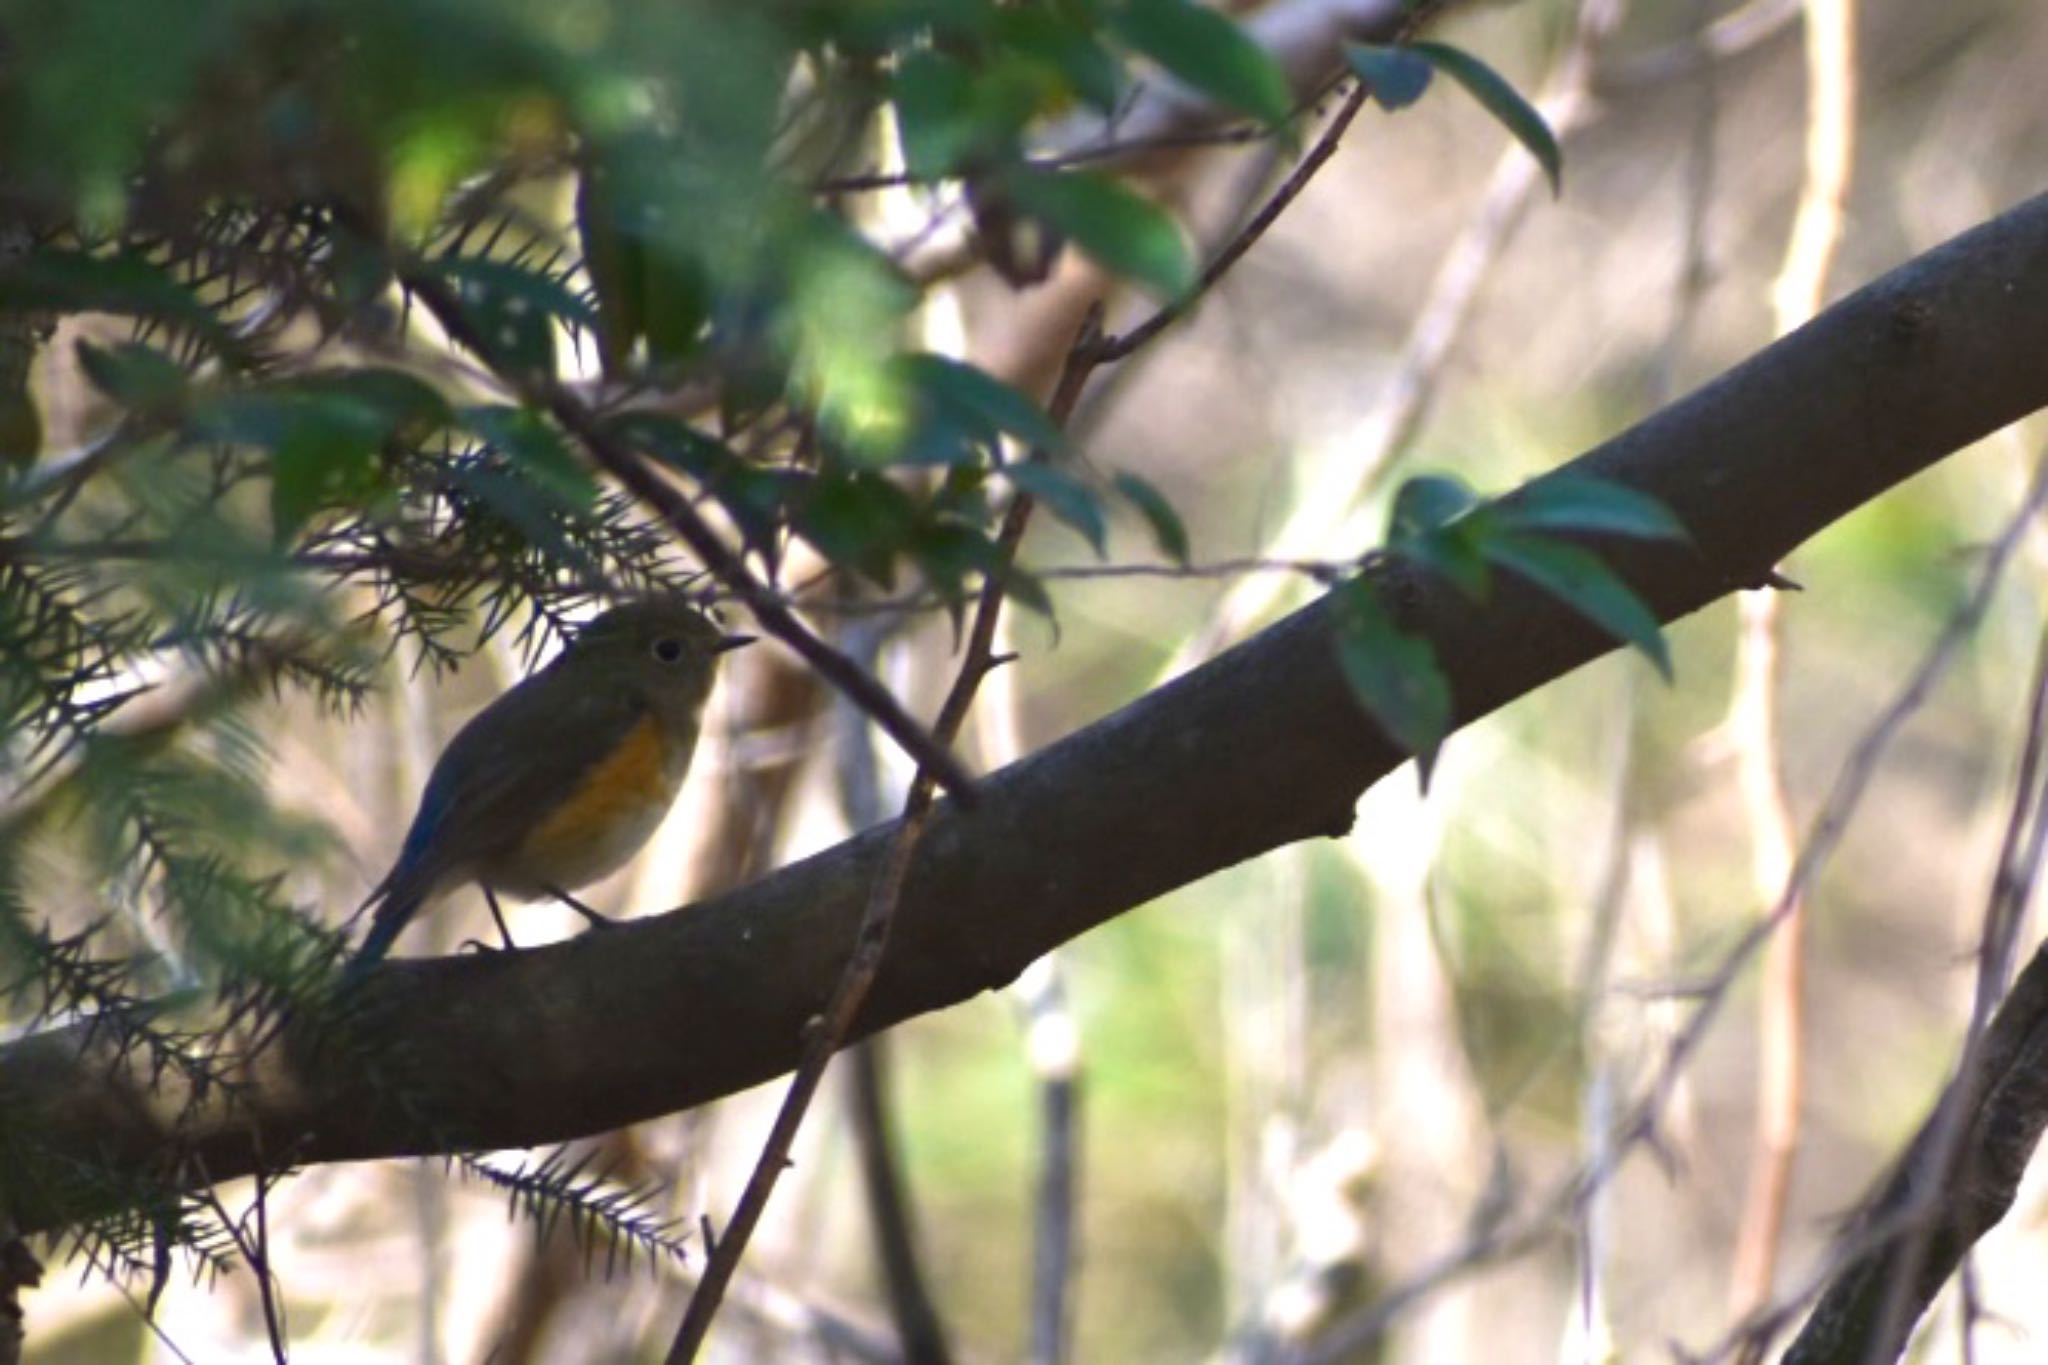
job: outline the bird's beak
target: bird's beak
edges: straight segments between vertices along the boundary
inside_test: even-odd
[[[741,634],[734,634],[721,637],[714,649],[714,654],[721,654],[755,642],[757,637]]]

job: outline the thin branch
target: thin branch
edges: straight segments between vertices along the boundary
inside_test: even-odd
[[[1783,1358],[1787,1365],[1858,1365],[1897,1358],[1912,1327],[1964,1253],[2009,1210],[2030,1157],[2048,1124],[2048,948],[2039,949],[1920,1131],[1863,1217],[1844,1239],[1845,1248],[1830,1259],[1831,1274],[1808,1322]],[[1780,1326],[1793,1315],[1787,1310],[1775,1316]]]
[[[259,1170],[254,1178],[254,1190],[249,1208],[238,1219],[231,1214],[215,1189],[207,1189],[201,1196],[201,1201],[212,1209],[256,1279],[260,1308],[273,1361],[278,1365],[285,1365],[288,1360],[288,1340],[275,1273],[270,1262],[267,1205],[273,1177]],[[252,1234],[249,1225],[252,1220],[256,1225]]]
[[[898,1159],[888,1105],[887,1067],[889,1035],[866,1039],[849,1051],[853,1124],[875,1245],[890,1308],[906,1365],[948,1365],[955,1358],[925,1278],[917,1251],[910,1208]]]
[[[667,1358],[671,1365],[688,1365],[701,1349],[725,1291],[784,1168],[805,1115],[831,1059],[848,1036],[877,975],[906,878],[935,806],[937,774],[920,764],[883,867],[872,885],[852,951],[825,1011],[808,1022],[804,1053],[753,1173],[691,1299]],[[986,577],[956,682],[943,703],[933,733],[939,745],[949,748],[964,722],[984,674],[992,665],[991,645],[1004,591],[1000,573]],[[1047,414],[1056,425],[1065,424],[1092,370],[1099,314],[1091,310],[1073,347]],[[1034,502],[1020,494],[1008,509],[997,542],[997,564],[1011,563],[1027,526]]]
[[[877,1257],[904,1358],[911,1365],[944,1365],[953,1358],[948,1337],[930,1291],[917,1246],[907,1179],[901,1165],[890,1108],[887,1075],[889,1039],[887,1034],[870,1037],[849,1050],[851,1118]],[[835,708],[835,785],[848,826],[855,831],[871,828],[887,818],[879,759],[868,718],[843,698]],[[841,646],[871,672],[876,669],[882,647],[893,634],[895,621],[867,620],[851,624],[841,636]]]
[[[2027,729],[2015,794],[1980,936],[1977,982],[1956,1076],[1900,1169],[1912,1173],[1913,1206],[1897,1248],[1880,1248],[1880,1255],[1892,1261],[1887,1289],[1874,1320],[1865,1325],[1878,1351],[1896,1341],[1900,1350],[1957,1257],[1995,1218],[1972,1230],[1960,1248],[1937,1244],[1953,1238],[1955,1229],[1941,1218],[1950,1204],[1979,1205],[1983,1197],[1962,1198],[1982,1176],[1977,1167],[1998,1165],[1997,1156],[1964,1145],[1969,1130],[1983,1131],[1987,1120],[1978,1110],[1991,1082],[1982,1045],[2000,1000],[2005,997],[2025,913],[2039,879],[2048,815],[2048,805],[2038,784],[2044,724],[2048,724],[2048,634],[2043,637],[2029,700]]]
[[[1079,1151],[1080,1056],[1079,1025],[1067,997],[1060,955],[1052,952],[1027,969],[1016,988],[1025,1012],[1027,1061],[1038,1086],[1042,1147],[1034,1199],[1029,1361],[1034,1365],[1058,1365],[1069,1358],[1072,1311],[1072,1282],[1076,1257]]]
[[[1191,309],[1257,242],[1305,190],[1316,174],[1335,155],[1343,136],[1371,96],[1370,86],[1359,80],[1308,154],[1261,208],[1205,267],[1192,288],[1184,295],[1161,306],[1151,316],[1127,332],[1097,341],[1090,359],[1095,364],[1110,364],[1126,359]]]
[[[1803,898],[1789,902],[1782,927],[1765,953],[1759,1024],[1756,1132],[1749,1184],[1737,1238],[1730,1297],[1739,1312],[1767,1300],[1774,1277],[1799,1139],[1804,1080],[1803,1057],[1806,917]],[[1855,99],[1855,0],[1806,0],[1805,46],[1808,90],[1804,180],[1781,270],[1770,290],[1777,333],[1784,336],[1817,313],[1842,234],[1844,205],[1853,160]],[[1737,685],[1729,722],[1751,842],[1753,871],[1761,895],[1768,896],[1790,875],[1794,825],[1780,761],[1777,697],[1781,599],[1775,592],[1744,597],[1737,651]]]
[[[1742,55],[1777,37],[1801,17],[1804,0],[1751,0],[1717,19],[1695,38],[1682,40],[1662,49],[1628,57],[1604,66],[1596,73],[1595,90],[1603,97],[1662,86]]]

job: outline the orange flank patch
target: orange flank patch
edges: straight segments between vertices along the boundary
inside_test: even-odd
[[[644,835],[669,806],[674,794],[667,767],[666,747],[658,723],[650,716],[633,727],[609,756],[589,768],[576,790],[570,793],[532,831],[520,845],[521,861],[538,868],[577,860],[579,853],[613,842],[626,826]]]

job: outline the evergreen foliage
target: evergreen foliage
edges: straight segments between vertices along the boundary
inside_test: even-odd
[[[934,278],[911,263],[923,236],[954,231],[1022,286],[1069,243],[1144,290],[1179,300],[1198,278],[1181,230],[1091,147],[1054,149],[1049,129],[1076,109],[1110,116],[1161,71],[1284,141],[1303,119],[1273,61],[1220,11],[1180,0],[734,5],[648,0],[554,6],[510,0],[216,0],[168,22],[141,0],[0,6],[0,608],[0,984],[10,1027],[88,1019],[196,1096],[226,1085],[287,1016],[320,1014],[346,1047],[348,1009],[330,1009],[336,920],[292,873],[331,848],[325,830],[273,807],[250,701],[291,696],[343,717],[360,710],[388,664],[449,670],[502,630],[537,651],[592,599],[659,589],[725,594],[643,501],[601,476],[592,437],[661,472],[740,550],[733,562],[786,598],[820,585],[786,580],[790,545],[804,541],[845,582],[957,610],[991,571],[1023,607],[1051,610],[1045,587],[998,555],[997,514],[1024,493],[1103,554],[1113,506],[1185,565],[1188,538],[1171,506],[1143,479],[1088,468],[1033,401],[983,370],[921,349],[911,320]],[[71,1233],[89,1265],[162,1284],[174,1249],[211,1274],[251,1249],[172,1152],[146,1189],[37,1143],[31,1118],[0,1107],[0,1210],[27,1197],[100,1212]],[[586,1246],[678,1256],[683,1248],[640,1190],[618,1191],[553,1156],[515,1171],[461,1159],[525,1210],[570,1219]],[[38,400],[74,373],[91,396],[77,445],[50,449]],[[1399,712],[1400,680],[1360,695],[1431,754],[1442,724]],[[865,208],[874,188],[905,194],[929,222],[893,237]],[[1501,104],[1518,136],[1539,146],[1524,106]]]

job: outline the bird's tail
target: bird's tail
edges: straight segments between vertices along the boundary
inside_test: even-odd
[[[394,886],[384,892],[377,904],[369,932],[344,969],[342,979],[345,984],[357,981],[386,956],[396,939],[426,898],[417,888]]]

